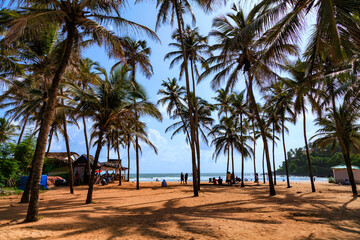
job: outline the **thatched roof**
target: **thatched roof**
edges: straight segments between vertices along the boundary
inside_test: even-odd
[[[48,159],[50,159],[57,163],[61,163],[66,164],[68,163],[68,159],[67,152],[49,152],[47,156],[45,157]],[[70,152],[70,153],[72,160],[73,161],[74,161],[79,158],[79,155],[75,152]]]
[[[110,159],[108,160],[110,161],[101,163],[101,166],[107,168],[112,168],[117,169],[119,168],[119,164],[117,159]],[[127,170],[128,168],[122,166],[121,169],[123,170]]]
[[[77,158],[77,160],[73,162],[73,165],[76,166],[86,166],[87,162],[87,156],[88,155],[85,154],[81,155],[81,156]],[[92,166],[94,162],[94,158],[91,154],[89,157],[90,158],[90,162],[91,166]],[[99,162],[98,161],[97,168],[100,168],[101,166]]]

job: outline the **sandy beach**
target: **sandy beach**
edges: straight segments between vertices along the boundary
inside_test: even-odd
[[[140,191],[135,189],[135,183],[127,182],[120,187],[115,184],[95,187],[94,196],[94,203],[89,205],[84,204],[87,191],[87,186],[76,187],[74,195],[69,194],[67,187],[56,188],[40,194],[39,221],[34,223],[22,223],[26,213],[27,205],[18,203],[21,196],[16,195],[0,197],[0,239],[156,239],[161,238],[184,239],[360,239],[360,199],[352,199],[350,186],[341,186],[325,183],[316,182],[317,192],[312,193],[308,182],[294,182],[292,189],[287,189],[284,182],[279,182],[276,188],[277,195],[269,198],[267,185],[257,185],[250,183],[244,188],[233,186],[217,186],[205,184],[201,186],[200,196],[196,198],[192,197],[192,185],[183,186],[175,182],[169,182],[167,188],[161,188],[159,183],[142,182]]]

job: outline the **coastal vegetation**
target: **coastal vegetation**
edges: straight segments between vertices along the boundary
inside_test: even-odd
[[[345,163],[354,198],[358,195],[351,164],[359,164],[360,140],[360,86],[359,82],[360,24],[360,6],[357,1],[325,1],[319,0],[291,1],[263,0],[244,8],[242,1],[233,3],[224,15],[217,15],[212,21],[212,29],[207,36],[200,34],[199,28],[188,25],[188,16],[196,25],[193,4],[206,12],[212,12],[225,2],[218,0],[198,0],[194,1],[160,0],[155,2],[157,7],[156,30],[166,23],[175,24],[170,46],[172,50],[163,57],[170,61],[169,68],[180,66],[179,71],[162,82],[158,102],[174,122],[165,131],[173,131],[172,136],[183,133],[191,153],[193,196],[199,196],[202,154],[202,144],[214,147],[214,161],[223,153],[227,159],[227,172],[235,172],[234,152],[241,154],[241,187],[244,187],[244,160],[253,158],[255,177],[257,173],[255,160],[256,143],[261,140],[263,148],[263,173],[267,172],[270,196],[276,195],[275,145],[281,138],[285,161],[279,170],[287,175],[287,188],[291,187],[289,174],[308,174],[312,192],[316,192],[314,175],[328,175],[330,166]],[[83,127],[90,178],[85,204],[92,203],[96,168],[102,150],[107,146],[108,160],[110,150],[115,150],[121,167],[120,149],[127,149],[128,163],[130,168],[130,147],[134,148],[136,163],[136,190],[140,189],[139,173],[141,148],[144,143],[157,153],[158,149],[149,139],[146,120],[150,117],[162,122],[163,117],[155,103],[151,102],[144,87],[138,81],[140,73],[148,79],[155,73],[150,58],[151,50],[148,46],[148,38],[158,43],[161,39],[149,28],[122,17],[121,12],[126,10],[127,2],[122,0],[47,0],[22,0],[18,1],[1,1],[0,20],[0,78],[4,87],[0,99],[6,118],[0,118],[0,185],[14,186],[20,175],[30,175],[21,202],[28,203],[27,222],[38,220],[40,181],[46,155],[49,151],[53,137],[62,136],[65,143],[68,161],[70,195],[75,193],[71,156],[71,147],[68,126]],[[285,136],[289,125],[302,120],[304,147],[287,152]],[[85,58],[83,51],[93,45],[100,46],[115,63],[109,72],[93,59]],[[196,84],[207,81],[217,95],[214,99],[206,99],[197,94]],[[303,51],[298,45],[301,39],[303,27],[312,16],[316,19]],[[319,129],[314,136],[307,136],[306,120],[310,110],[316,117],[315,124]],[[91,169],[90,148],[95,148],[94,162]],[[35,129],[23,137],[26,127]],[[147,40],[139,39],[139,34],[147,36]],[[185,78],[185,86],[180,85],[181,78]],[[16,144],[12,142],[20,131]],[[131,32],[134,36],[129,37],[125,32]],[[86,128],[91,121],[91,130]]]

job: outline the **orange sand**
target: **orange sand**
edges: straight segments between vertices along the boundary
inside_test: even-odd
[[[135,190],[135,183],[129,182],[120,187],[115,184],[111,184],[107,186],[96,186],[94,193],[94,204],[84,205],[87,191],[86,186],[75,187],[75,195],[68,194],[68,188],[62,187],[42,193],[40,197],[39,221],[34,223],[22,223],[26,213],[27,205],[17,203],[21,196],[12,196],[0,197],[0,239],[153,239],[162,238],[185,239],[360,239],[360,198],[354,200],[351,195],[351,188],[347,186],[339,186],[332,184],[315,182],[317,190],[315,194],[311,192],[309,183],[292,183],[293,187],[289,190],[282,181],[276,188],[277,195],[273,197],[268,197],[268,186],[262,184],[258,186],[249,182],[246,187],[203,185],[199,197],[193,198],[192,185],[182,186],[177,183],[168,183],[168,188],[161,188],[159,183],[141,183],[141,190]]]

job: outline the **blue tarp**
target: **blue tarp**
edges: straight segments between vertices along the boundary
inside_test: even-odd
[[[19,187],[18,189],[24,190],[28,179],[28,176],[22,176],[20,179]],[[47,183],[47,175],[43,175],[41,176],[40,187],[41,187],[47,190],[48,190]]]

